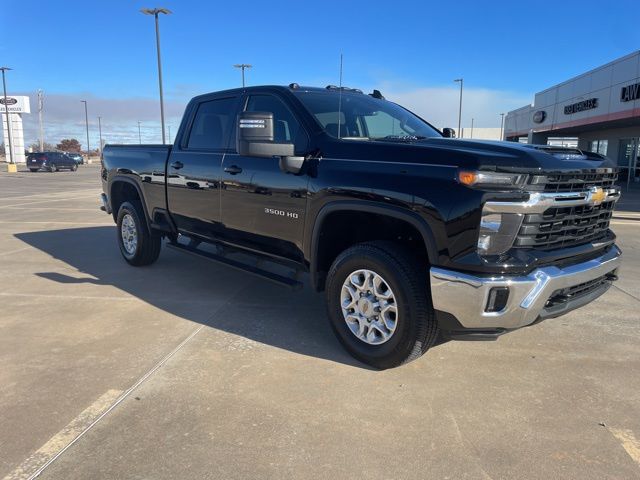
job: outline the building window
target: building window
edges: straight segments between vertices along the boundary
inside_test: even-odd
[[[593,152],[598,153],[605,156],[607,155],[608,145],[608,140],[594,140],[589,142],[589,151]]]
[[[551,146],[555,146],[573,148],[577,148],[578,142],[578,137],[549,137],[547,141],[547,145]]]

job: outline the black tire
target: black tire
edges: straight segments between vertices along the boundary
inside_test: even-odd
[[[326,291],[328,313],[331,325],[338,339],[351,355],[362,362],[379,369],[393,368],[416,359],[425,353],[435,342],[438,336],[438,328],[432,305],[427,276],[428,266],[420,263],[402,246],[392,242],[381,241],[358,244],[344,251],[337,257],[328,273]],[[395,329],[388,340],[378,345],[372,345],[358,338],[349,328],[342,313],[341,296],[343,284],[350,274],[361,269],[371,270],[381,276],[391,289],[395,297],[397,309],[397,319]]]
[[[30,172],[37,172],[38,170],[39,169],[30,168],[30,170],[29,168]]]
[[[57,166],[55,164],[51,164],[50,167],[50,172],[57,172],[58,170]]]
[[[75,172],[76,170],[77,172],[78,166],[77,164],[76,164],[72,166],[71,167],[71,171]]]
[[[119,207],[117,218],[117,233],[118,243],[121,253],[126,261],[131,265],[136,266],[143,266],[152,264],[158,259],[162,244],[162,240],[161,236],[151,233],[146,223],[144,212],[142,206],[139,201],[132,201],[130,202],[125,202]],[[127,215],[133,222],[137,240],[135,248],[131,251],[128,251],[123,238],[122,229],[123,221]]]

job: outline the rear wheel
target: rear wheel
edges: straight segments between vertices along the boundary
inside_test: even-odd
[[[117,218],[118,242],[121,253],[127,262],[134,266],[142,266],[154,263],[157,259],[160,253],[162,242],[161,237],[150,232],[146,225],[144,213],[142,206],[139,201],[132,201],[130,202],[124,202],[120,207]]]
[[[356,245],[346,250],[335,260],[328,275],[326,292],[328,311],[331,325],[338,339],[351,355],[367,364],[380,369],[392,368],[416,359],[426,352],[436,341],[438,329],[431,303],[426,266],[420,267],[406,249],[392,242],[370,242]]]
[[[55,164],[51,164],[50,167],[50,172],[57,172],[58,170],[57,166]]]

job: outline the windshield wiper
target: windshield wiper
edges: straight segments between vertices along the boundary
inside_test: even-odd
[[[403,142],[411,142],[426,139],[426,136],[404,135],[388,135],[384,137],[380,137],[372,138],[372,140],[380,141]]]

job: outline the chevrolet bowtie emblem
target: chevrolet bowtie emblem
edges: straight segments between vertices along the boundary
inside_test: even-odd
[[[599,205],[605,200],[606,196],[606,194],[604,190],[600,187],[591,187],[590,192],[590,204],[594,205],[595,206]]]

